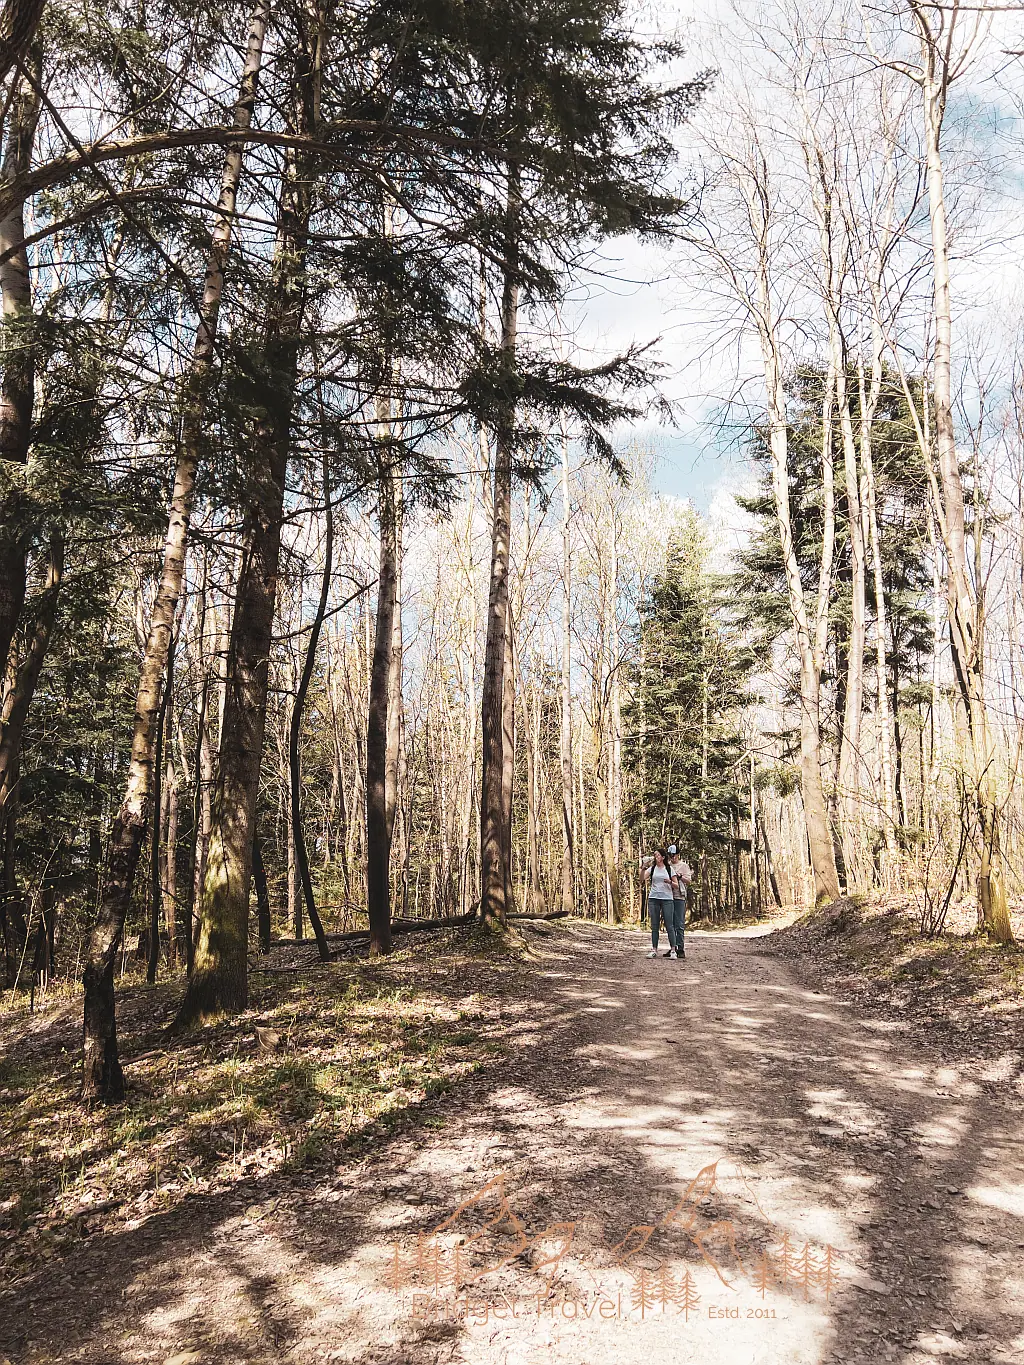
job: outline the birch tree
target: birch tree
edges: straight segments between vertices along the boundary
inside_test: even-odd
[[[879,52],[869,29],[869,47],[876,59],[907,77],[918,88],[926,157],[926,179],[931,237],[934,340],[932,363],[935,455],[938,467],[934,509],[945,556],[950,639],[956,676],[967,722],[969,765],[979,832],[978,918],[981,925],[1002,943],[1012,940],[1005,885],[999,821],[999,801],[993,769],[993,746],[986,689],[985,646],[986,605],[983,583],[973,571],[974,556],[968,551],[968,528],[954,417],[951,253],[946,204],[943,135],[949,91],[969,68],[988,29],[984,13],[964,9],[958,0],[943,5],[907,0],[906,11],[917,33],[919,56],[917,63]],[[976,547],[981,527],[974,527]]]

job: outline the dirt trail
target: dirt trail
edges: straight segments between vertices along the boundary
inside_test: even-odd
[[[411,1362],[571,1363],[630,1362],[818,1363],[968,1361],[991,1365],[1024,1360],[1024,1152],[1020,1145],[1021,1057],[1013,1051],[964,1061],[958,1043],[818,993],[754,931],[689,936],[687,961],[646,960],[644,935],[573,923],[537,937],[536,998],[508,1001],[504,1021],[514,1040],[508,1058],[433,1103],[425,1125],[392,1141],[360,1167],[282,1177],[229,1196],[193,1201],[130,1232],[89,1240],[73,1264],[52,1267],[1,1307],[0,1360],[104,1362]],[[516,1259],[473,1282],[472,1275],[515,1251]],[[37,1326],[24,1332],[27,1299]]]

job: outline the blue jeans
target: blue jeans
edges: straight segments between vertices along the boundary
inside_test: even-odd
[[[675,950],[675,944],[673,922],[673,900],[648,898],[648,907],[651,928],[652,948],[656,951],[658,947],[660,922],[664,916],[665,925],[671,948]]]
[[[674,944],[678,953],[684,950],[684,931],[687,901],[685,896],[674,899],[672,917],[674,934]],[[670,932],[670,938],[673,938],[673,933]]]

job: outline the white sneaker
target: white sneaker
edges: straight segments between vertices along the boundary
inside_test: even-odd
[[[652,948],[646,955],[648,959],[657,958],[657,952]]]
[[[675,950],[672,950],[669,955],[670,959],[675,960],[677,959],[677,954]]]

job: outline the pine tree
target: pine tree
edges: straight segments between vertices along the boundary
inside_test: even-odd
[[[691,1272],[687,1268],[680,1283],[681,1310],[686,1320],[689,1320],[690,1313],[698,1310],[701,1297],[695,1286]]]
[[[649,847],[672,838],[694,859],[706,854],[717,862],[744,806],[744,778],[737,767],[742,750],[737,721],[752,660],[734,625],[724,584],[707,571],[707,551],[699,519],[688,509],[674,518],[678,527],[670,534],[663,569],[654,579],[642,609],[636,665],[630,683],[631,699],[625,713],[627,755],[633,770],[645,775],[625,814],[637,838]]]

